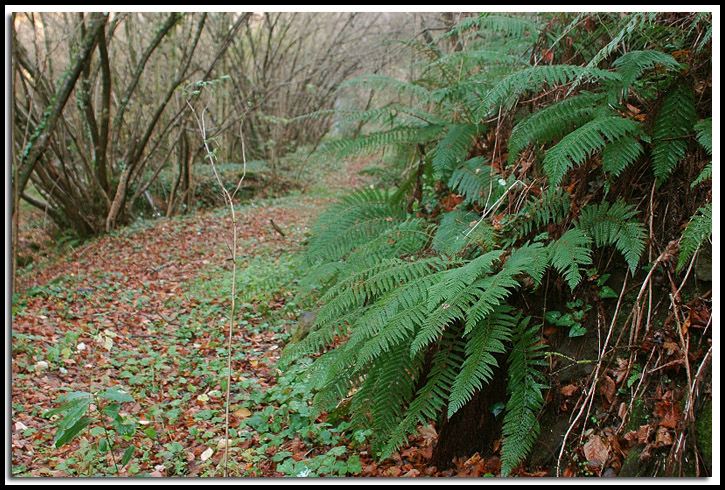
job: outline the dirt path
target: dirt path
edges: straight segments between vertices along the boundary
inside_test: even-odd
[[[167,411],[179,394],[179,379],[188,378],[191,389],[213,394],[208,403],[221,404],[216,381],[204,385],[210,374],[202,368],[211,359],[220,359],[219,350],[229,305],[228,290],[192,293],[230,273],[231,220],[224,209],[186,217],[145,222],[99,238],[19,278],[19,292],[13,304],[12,341],[12,459],[14,476],[72,476],[90,465],[82,460],[97,449],[84,437],[55,449],[52,442],[56,424],[43,417],[44,412],[57,407],[56,399],[66,391],[95,391],[104,386],[136,385],[136,404],[127,408],[129,414],[140,414],[138,421],[155,427],[160,419],[168,445],[178,441],[185,449],[185,474],[198,474],[201,455],[210,446],[188,436],[189,428],[218,432],[218,426],[197,417],[207,409],[204,402],[164,421],[148,412],[145,407],[162,407]],[[279,261],[294,255],[328,198],[304,196],[277,199],[270,204],[244,206],[239,210],[240,275],[249,262],[260,256]],[[271,367],[280,354],[279,334],[258,329],[251,333],[240,332],[235,343],[245,344],[246,353],[235,357],[233,371],[251,377],[263,388],[274,385],[276,374]],[[281,310],[288,298],[273,298],[255,296],[244,312],[250,326],[262,325],[271,311]],[[327,175],[323,184],[340,190],[363,182],[355,171],[364,164],[360,163]],[[170,475],[168,466],[158,465],[159,455],[144,457],[138,471],[160,476]],[[288,312],[280,327],[284,330],[294,323],[295,312]],[[187,327],[204,323],[218,326],[206,329]],[[174,365],[175,355],[186,359]],[[125,467],[118,475],[127,475]]]

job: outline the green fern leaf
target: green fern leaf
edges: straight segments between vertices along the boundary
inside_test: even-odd
[[[694,124],[697,118],[693,93],[684,83],[679,83],[666,95],[661,109],[653,124],[652,135],[653,139],[652,146],[652,164],[655,175],[658,179],[660,184],[670,176],[678,164],[685,156],[688,144],[687,137],[692,132]]]
[[[380,453],[379,458],[385,459],[407,442],[407,435],[414,431],[416,425],[436,418],[437,413],[446,403],[449,398],[451,387],[461,367],[465,347],[458,331],[445,332],[443,344],[447,347],[439,351],[433,356],[432,363],[433,367],[424,385],[415,395],[406,412],[405,416],[398,426],[392,431],[389,440]]]
[[[544,384],[544,378],[539,370],[547,365],[543,355],[543,346],[540,342],[539,328],[535,325],[528,327],[528,317],[517,327],[513,336],[513,349],[509,357],[509,378],[508,385],[509,399],[506,405],[506,414],[503,422],[502,433],[504,437],[501,449],[502,459],[501,475],[505,477],[528,455],[540,431],[540,426],[537,417],[544,404],[543,390],[549,387]]]
[[[708,118],[700,121],[695,124],[694,128],[697,132],[697,139],[700,144],[704,147],[708,154],[712,155],[712,118]]]
[[[602,170],[614,177],[618,177],[623,171],[637,160],[642,154],[644,150],[642,144],[635,138],[631,136],[626,136],[606,145],[602,151]]]
[[[432,162],[433,167],[436,171],[447,174],[464,161],[468,152],[474,143],[474,139],[479,133],[481,126],[474,124],[463,123],[452,126],[436,146],[434,152]]]
[[[490,382],[493,376],[493,368],[498,365],[494,355],[506,352],[504,343],[509,341],[512,329],[516,324],[516,319],[510,314],[511,308],[507,306],[498,306],[488,317],[478,324],[466,334],[467,340],[465,350],[466,357],[454,382],[451,391],[447,414],[449,418],[470,400],[475,392],[481,389],[484,384]]]
[[[495,202],[503,194],[507,187],[506,182],[500,178],[490,166],[486,165],[487,159],[480,157],[474,157],[455,169],[448,182],[449,188],[463,195],[466,203],[474,203],[484,207]]]
[[[520,152],[532,143],[543,144],[560,137],[577,127],[591,120],[598,110],[598,106],[604,99],[604,95],[585,92],[549,105],[529,115],[520,121],[514,128],[508,141],[509,163],[515,162],[519,157]]]
[[[592,252],[590,247],[592,240],[581,229],[573,229],[568,231],[557,240],[549,245],[549,260],[553,267],[562,274],[572,290],[574,289],[581,280],[582,276],[579,270],[579,265],[590,265],[592,262],[591,256]]]
[[[520,95],[526,92],[538,90],[548,85],[556,86],[565,84],[586,73],[587,76],[600,80],[619,80],[621,76],[617,74],[593,68],[588,70],[583,67],[572,65],[540,65],[514,72],[500,80],[483,98],[475,113],[482,118],[486,118],[492,114],[492,109],[500,105],[511,107],[518,99]]]
[[[656,67],[659,67],[665,71],[676,71],[680,69],[680,64],[670,55],[654,50],[635,50],[624,54],[614,61],[613,65],[618,71],[622,77],[622,87],[625,89],[633,84],[643,73]]]
[[[581,214],[576,224],[577,228],[583,231],[589,236],[593,238],[595,246],[599,247],[612,245],[623,254],[633,276],[636,271],[639,260],[644,250],[647,236],[644,225],[634,218],[638,213],[635,207],[620,201],[610,204],[605,201],[598,205],[588,205],[581,209]]]
[[[712,234],[712,202],[697,210],[700,214],[694,215],[689,223],[683,231],[680,243],[680,251],[679,258],[676,270],[679,271],[684,267],[697,250]]]
[[[569,169],[580,164],[587,158],[601,149],[607,144],[634,133],[639,130],[639,125],[636,121],[615,116],[602,116],[589,122],[565,136],[561,141],[547,151],[544,161],[544,169],[552,186],[558,186]]]

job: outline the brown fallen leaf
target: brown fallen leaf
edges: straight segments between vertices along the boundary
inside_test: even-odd
[[[609,450],[607,447],[598,435],[593,435],[583,447],[585,458],[590,463],[599,466],[603,465],[607,460],[609,456]]]
[[[616,385],[613,379],[606,374],[600,381],[599,386],[599,390],[601,395],[607,400],[608,404],[612,403],[616,395]]]
[[[560,393],[564,396],[569,397],[571,396],[577,392],[579,388],[580,387],[575,384],[571,384],[561,388]]]
[[[672,445],[673,442],[671,433],[667,428],[663,427],[659,427],[657,433],[655,441],[655,445],[658,447],[662,447]]]

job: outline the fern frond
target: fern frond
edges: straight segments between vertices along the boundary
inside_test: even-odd
[[[476,17],[468,17],[464,19],[457,24],[450,30],[439,37],[439,39],[445,39],[465,32],[474,29],[481,31],[492,32],[499,32],[506,36],[517,38],[535,38],[539,31],[536,25],[532,22],[520,16],[507,15],[503,14],[483,13]]]
[[[592,240],[582,230],[574,228],[568,231],[557,240],[549,245],[549,261],[554,268],[562,274],[572,290],[574,289],[581,280],[582,277],[579,271],[579,265],[590,265],[592,261],[591,257],[592,251],[590,247]]]
[[[535,325],[528,327],[528,317],[517,328],[513,336],[513,349],[509,357],[509,378],[507,390],[509,394],[502,430],[503,438],[501,451],[502,459],[501,475],[506,477],[529,453],[540,431],[540,426],[537,417],[544,404],[543,390],[547,388],[544,377],[540,370],[547,365],[543,353],[544,346],[540,343],[539,327]]]
[[[475,293],[475,300],[467,311],[466,320],[466,332],[470,331],[477,324],[489,316],[519,285],[518,277],[525,273],[531,275],[536,284],[540,282],[549,260],[548,250],[539,243],[535,243],[520,248],[513,252],[498,273],[483,278],[473,283],[470,289]]]
[[[581,209],[581,214],[575,226],[593,238],[595,246],[599,247],[612,245],[623,254],[633,276],[636,271],[637,265],[644,250],[647,236],[644,225],[634,218],[638,213],[635,207],[627,204],[622,201],[618,201],[610,205],[606,200],[598,205],[588,205]]]
[[[448,182],[448,187],[465,197],[465,202],[475,203],[484,206],[488,203],[493,204],[507,188],[506,183],[499,182],[500,177],[496,175],[495,169],[485,164],[489,161],[483,157],[475,157],[463,163],[463,164],[454,170]]]
[[[622,82],[621,87],[626,89],[634,83],[643,73],[656,67],[659,67],[665,71],[676,71],[680,69],[680,64],[671,55],[654,50],[637,50],[626,53],[615,60],[612,66],[616,68],[622,77]]]
[[[379,355],[412,338],[427,319],[429,309],[428,305],[429,291],[439,279],[440,274],[433,273],[426,276],[420,277],[401,285],[377,301],[359,320],[349,342],[354,345],[358,346],[358,364],[362,365],[372,361]]]
[[[428,100],[430,93],[427,89],[413,82],[408,82],[381,75],[367,75],[353,78],[341,83],[338,89],[351,86],[358,86],[369,89],[378,90],[388,90],[394,92],[399,96],[404,94],[412,96],[423,102]]]
[[[325,323],[334,319],[347,312],[371,303],[391,291],[395,290],[405,284],[430,275],[446,267],[451,262],[438,257],[433,257],[409,261],[394,258],[381,261],[346,278],[327,291],[319,300],[323,305],[315,318],[317,323]]]
[[[502,255],[503,251],[496,250],[480,256],[462,266],[438,273],[438,283],[431,287],[428,302],[428,315],[425,322],[417,334],[411,346],[412,352],[416,353],[438,338],[445,328],[456,321],[465,318],[469,307],[476,299],[478,291],[476,278],[492,271],[494,262]]]
[[[498,365],[494,355],[504,353],[506,349],[504,343],[509,341],[513,327],[517,324],[517,319],[511,315],[512,309],[506,305],[496,306],[492,313],[466,334],[465,359],[452,387],[448,407],[447,417],[449,418],[470,400],[475,392],[481,389],[484,383],[488,383],[493,378],[493,368]]]
[[[314,382],[315,373],[320,373],[324,381],[313,398],[313,407],[317,414],[329,411],[337,407],[340,401],[347,397],[351,391],[361,384],[364,378],[364,373],[354,370],[354,353],[344,347],[326,353],[315,361],[310,369],[311,381]],[[316,366],[319,362],[320,366]]]
[[[433,249],[443,254],[451,255],[459,253],[464,248],[471,242],[465,234],[471,230],[471,224],[476,222],[479,218],[478,214],[456,208],[452,211],[444,214],[433,238],[432,245]]]
[[[642,154],[644,150],[642,145],[637,138],[630,136],[626,136],[606,145],[602,151],[601,156],[602,170],[614,177],[618,177],[623,171],[637,160]]]
[[[431,239],[430,227],[418,218],[410,218],[384,231],[363,244],[349,254],[347,258],[348,265],[359,266],[371,265],[385,259],[404,256],[413,254],[423,249]]]
[[[597,111],[597,107],[604,99],[604,94],[588,93],[584,92],[554,103],[534,112],[523,119],[513,128],[508,143],[509,163],[513,163],[518,159],[520,152],[532,143],[543,144],[562,136],[576,127],[590,121]]]
[[[710,161],[704,168],[698,177],[692,182],[691,187],[692,188],[707,180],[712,180],[712,164]]]
[[[692,131],[697,115],[694,103],[694,96],[691,90],[683,83],[677,83],[665,97],[660,111],[653,124],[652,135],[653,139],[652,146],[652,164],[655,175],[658,179],[660,184],[670,176],[678,164],[684,157],[687,151],[688,142],[687,137]]]
[[[640,124],[636,121],[615,116],[604,116],[594,119],[568,134],[558,143],[547,151],[544,161],[544,169],[552,186],[558,186],[569,169],[580,164],[586,159],[609,143],[613,142],[625,136],[638,132]]]
[[[458,165],[463,162],[468,152],[474,143],[474,138],[481,132],[482,126],[474,124],[463,123],[454,125],[447,131],[445,136],[438,143],[435,148],[432,161],[433,168],[437,171],[446,174],[451,171]]]
[[[414,431],[417,423],[427,423],[428,420],[435,419],[438,412],[446,403],[449,397],[451,387],[462,364],[465,346],[456,331],[444,333],[444,347],[433,356],[432,363],[433,367],[430,372],[424,386],[416,393],[406,412],[405,417],[391,433],[389,440],[380,453],[379,458],[385,459],[407,442],[407,435]]]
[[[697,139],[699,143],[703,146],[709,155],[712,155],[712,117],[705,119],[698,122],[694,125],[694,128],[697,132]]]
[[[692,217],[690,222],[683,231],[680,243],[680,249],[679,258],[676,270],[680,271],[687,263],[692,256],[697,250],[712,234],[712,202],[698,209],[698,213]]]
[[[638,13],[630,14],[620,22],[620,26],[622,26],[606,45],[599,50],[590,60],[584,69],[571,86],[569,93],[577,87],[591,71],[595,70],[600,63],[618,50],[622,42],[629,38],[632,34],[643,28],[646,25],[654,21],[654,14],[648,13]]]
[[[314,264],[321,260],[328,262],[336,261],[357,247],[371,240],[378,235],[394,228],[407,219],[405,209],[398,203],[392,202],[390,195],[376,189],[359,189],[342,197],[340,201],[332,204],[321,216],[313,227],[313,236],[310,241],[306,255],[306,259],[309,264]]]
[[[540,89],[547,85],[556,86],[565,84],[580,76],[585,76],[599,80],[619,80],[620,76],[618,74],[597,69],[587,70],[583,67],[572,65],[539,65],[514,72],[500,80],[483,98],[480,105],[475,112],[482,118],[486,118],[492,113],[491,109],[500,105],[511,107],[523,93]]]
[[[516,239],[526,236],[535,229],[539,229],[543,226],[553,222],[557,222],[563,220],[569,212],[571,207],[571,200],[569,194],[562,189],[557,187],[549,187],[545,193],[538,199],[531,199],[526,202],[516,218],[507,226],[507,230],[511,232]]]
[[[426,124],[424,125],[415,125],[399,126],[388,130],[368,133],[355,138],[344,139],[327,143],[322,151],[344,158],[356,155],[369,154],[382,148],[397,145],[412,145],[430,142],[439,139],[443,127],[436,124]]]
[[[390,434],[403,418],[406,409],[414,393],[416,382],[419,376],[423,360],[422,356],[410,357],[408,346],[402,345],[395,349],[391,350],[379,358],[366,372],[364,381],[353,395],[350,402],[351,423],[353,427],[361,430],[372,429],[371,446],[374,452],[378,452],[389,439]]]

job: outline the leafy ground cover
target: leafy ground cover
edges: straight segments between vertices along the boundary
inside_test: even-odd
[[[144,221],[68,251],[22,273],[12,307],[12,476],[221,476],[224,450],[224,391],[226,387],[226,349],[231,273],[228,249],[229,222],[222,210],[189,217]],[[327,421],[327,415],[310,418],[311,393],[306,392],[304,362],[280,372],[275,365],[303,307],[295,303],[297,254],[308,233],[308,225],[335,190],[365,182],[358,173],[363,161],[307,184],[308,193],[241,205],[240,275],[237,286],[241,301],[239,328],[234,335],[229,476],[416,476],[435,472],[426,466],[435,436],[433,427],[422,428],[420,436],[388,462],[376,463],[364,448],[369,433],[348,431],[345,421]],[[85,422],[77,434],[62,431],[83,415]],[[489,472],[479,463],[475,473]]]
[[[145,221],[87,243],[29,269],[19,277],[19,293],[13,297],[12,350],[12,475],[18,477],[45,476],[223,476],[228,313],[230,309],[229,222],[224,210],[180,218]],[[420,426],[407,445],[384,461],[376,461],[369,452],[370,430],[352,430],[343,415],[312,413],[305,360],[279,370],[277,362],[300,317],[315,305],[297,303],[299,254],[309,234],[309,225],[336,191],[372,182],[359,173],[368,163],[360,160],[351,165],[310,174],[304,190],[278,199],[257,200],[240,206],[241,238],[238,278],[238,329],[233,336],[229,476],[281,477],[286,476],[497,476],[501,468],[499,457],[475,454],[442,473],[429,463],[437,436],[435,425]],[[662,389],[658,397],[630,407],[636,417],[624,439],[607,436],[604,425],[583,435],[573,458],[581,461],[564,467],[564,476],[593,475],[588,462],[607,459],[635,476],[640,469],[628,447],[635,443],[651,453],[666,451],[672,443],[667,428],[678,423],[680,410],[673,393]],[[637,381],[637,370],[617,364],[604,374],[611,388],[600,392],[590,417],[604,419],[607,407],[614,406]],[[561,435],[550,421],[552,439],[543,438],[529,465],[514,471],[515,476],[546,476],[552,474],[558,448],[553,446]],[[572,375],[572,382],[561,379],[549,394],[561,414],[573,413],[584,390]],[[574,305],[550,321],[567,331],[574,326],[562,323],[565,316],[575,317],[581,305]],[[74,434],[69,427],[80,420],[81,430]]]

